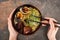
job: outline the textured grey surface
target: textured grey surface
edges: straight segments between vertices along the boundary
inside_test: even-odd
[[[12,10],[19,6],[23,4],[30,4],[36,6],[41,12],[43,17],[47,17],[46,16],[55,18],[59,23],[60,21],[60,0],[5,0],[7,1],[3,0],[0,0],[0,40],[8,40],[9,38],[9,34],[7,26],[7,19]],[[39,31],[38,29],[34,34],[29,36],[25,36],[20,34],[18,37],[18,40],[48,40],[47,35],[47,28],[49,27],[41,27],[40,29],[39,27]],[[60,29],[59,29],[56,36],[57,40],[60,40]]]

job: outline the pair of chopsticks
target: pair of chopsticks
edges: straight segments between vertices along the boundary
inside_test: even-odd
[[[60,28],[60,23],[58,22],[54,22],[56,25],[55,26]],[[47,19],[42,18],[42,20],[45,20],[50,21]],[[49,25],[51,24],[47,24],[45,25]],[[45,24],[45,23],[44,22],[44,24]]]

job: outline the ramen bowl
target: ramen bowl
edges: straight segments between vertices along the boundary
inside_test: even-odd
[[[29,35],[35,33],[41,25],[41,22],[42,18],[40,10],[34,6],[30,4],[25,4],[23,5],[22,5],[16,8],[14,12],[13,13],[11,21],[12,21],[12,24],[15,30],[19,33],[25,35]]]

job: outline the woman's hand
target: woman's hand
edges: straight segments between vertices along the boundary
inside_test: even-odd
[[[14,9],[8,18],[8,29],[10,34],[9,39],[10,40],[16,40],[17,38],[18,32],[15,31],[12,25],[11,20],[11,19],[13,12],[15,9]]]
[[[45,21],[47,20],[43,21],[43,23],[47,23],[51,25],[50,26],[47,34],[49,40],[56,40],[56,35],[59,28],[54,26],[57,25],[53,22],[57,22],[55,19],[47,17],[44,18],[49,20],[50,21]]]

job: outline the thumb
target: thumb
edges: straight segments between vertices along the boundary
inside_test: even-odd
[[[54,29],[55,28],[55,24],[54,24],[53,20],[50,19],[49,21],[50,27],[50,29]]]

